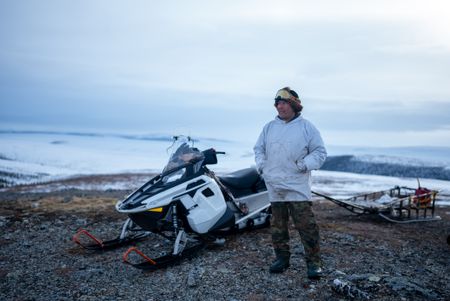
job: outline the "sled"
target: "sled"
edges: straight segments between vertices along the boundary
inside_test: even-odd
[[[397,223],[405,223],[440,220],[441,218],[435,215],[435,202],[438,191],[434,190],[430,190],[424,187],[414,188],[396,186],[391,189],[363,194],[355,196],[342,200],[334,198],[324,194],[313,191],[313,194],[324,198],[344,208],[357,215],[377,215],[390,222]]]

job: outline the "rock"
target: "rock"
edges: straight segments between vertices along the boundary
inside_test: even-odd
[[[381,279],[381,277],[374,275],[371,276],[367,279],[372,282],[379,282]]]
[[[293,250],[295,254],[304,255],[305,253],[303,244],[297,244],[299,245],[295,245],[293,249]]]
[[[347,274],[346,273],[339,270],[336,270],[335,269],[334,274],[342,276]]]
[[[78,220],[77,218],[75,222],[76,224],[77,225],[87,225],[87,220],[82,218],[78,218]]]
[[[187,285],[190,287],[196,287],[202,276],[204,271],[203,269],[198,267],[195,267],[189,271],[187,279]]]
[[[401,292],[405,292],[411,294],[418,294],[423,296],[430,300],[435,300],[439,298],[439,295],[434,292],[430,289],[425,288],[422,284],[413,282],[403,277],[386,277],[385,281],[394,291]]]
[[[376,276],[372,274],[352,274],[347,277],[349,281],[358,281],[369,280],[369,278]]]
[[[342,295],[352,299],[356,298],[357,299],[369,300],[371,296],[367,293],[359,289],[353,284],[349,282],[338,279],[334,279],[333,282],[333,287],[332,285],[333,290]]]
[[[0,227],[6,226],[7,222],[7,218],[3,216],[0,216]]]

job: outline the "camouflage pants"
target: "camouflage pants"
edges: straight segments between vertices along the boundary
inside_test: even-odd
[[[291,216],[296,230],[299,232],[303,246],[304,246],[306,263],[309,265],[321,266],[320,251],[320,242],[319,229],[312,211],[312,202],[307,201],[305,202],[271,202],[272,213],[271,228],[273,246],[276,254],[283,256],[290,256],[289,239],[289,230],[288,228],[289,216]]]

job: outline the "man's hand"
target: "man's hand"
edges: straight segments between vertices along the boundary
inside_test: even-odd
[[[307,171],[307,167],[303,160],[296,160],[295,163],[297,167],[301,173],[305,173]]]

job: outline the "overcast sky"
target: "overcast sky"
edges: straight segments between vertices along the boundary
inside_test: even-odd
[[[340,145],[402,146],[417,145],[450,146],[450,5],[448,1],[382,1],[113,1],[13,0],[0,2],[0,129],[41,129],[179,134],[183,132],[194,136],[214,136],[227,139],[255,141],[263,125],[274,117],[273,97],[279,88],[289,86],[298,92],[305,108],[302,114],[319,128],[327,144]]]

